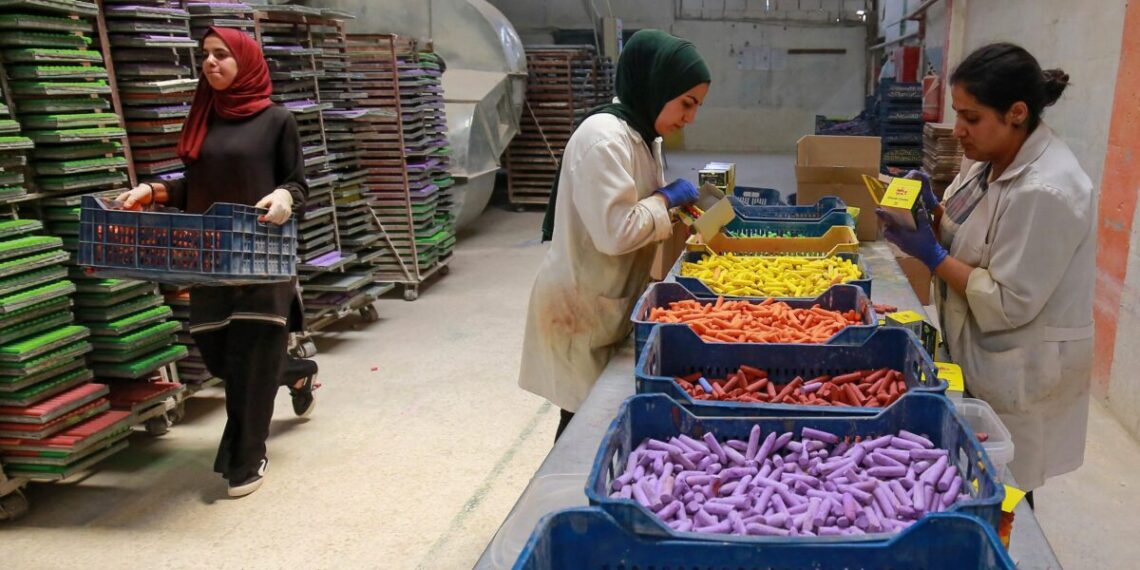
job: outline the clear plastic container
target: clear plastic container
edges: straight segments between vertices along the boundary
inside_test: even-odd
[[[537,476],[528,486],[523,495],[527,501],[517,505],[515,510],[493,539],[489,552],[493,568],[509,568],[514,564],[516,559],[525,546],[540,519],[549,513],[567,508],[588,506],[588,502],[584,490],[588,473],[577,474],[553,474]]]
[[[1011,434],[994,410],[983,400],[968,398],[953,402],[960,413],[975,432],[985,432],[989,438],[982,444],[1001,479],[1005,478],[1006,466],[1013,461],[1015,454],[1014,445]]]

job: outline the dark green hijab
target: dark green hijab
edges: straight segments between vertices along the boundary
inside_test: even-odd
[[[666,104],[699,84],[712,82],[708,68],[692,43],[659,30],[645,29],[635,33],[625,45],[619,58],[616,73],[616,89],[619,102],[602,105],[590,110],[583,119],[602,113],[614,115],[624,120],[637,132],[648,147],[659,135],[654,126],[657,117]],[[542,242],[552,239],[557,192],[561,167],[561,163],[553,184],[542,227]]]

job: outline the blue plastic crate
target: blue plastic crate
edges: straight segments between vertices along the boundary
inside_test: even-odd
[[[646,438],[665,440],[683,434],[699,439],[707,432],[722,441],[729,439],[747,440],[753,425],[760,425],[762,434],[792,432],[798,434],[805,427],[827,431],[843,437],[876,437],[904,429],[927,437],[936,447],[948,450],[951,462],[964,479],[963,487],[971,496],[952,505],[950,511],[976,516],[996,529],[1000,521],[1004,487],[997,481],[997,473],[972,429],[945,396],[929,393],[913,393],[873,416],[788,416],[787,412],[760,408],[747,417],[702,416],[663,394],[641,394],[626,398],[603,438],[590,472],[585,491],[591,505],[603,508],[621,524],[638,535],[689,539],[761,543],[794,541],[803,543],[886,540],[888,533],[834,537],[806,537],[741,536],[674,531],[648,509],[631,499],[611,498],[609,493],[615,474],[623,473],[629,454]]]
[[[780,206],[785,205],[781,198],[781,194],[779,190],[772,188],[767,188],[740,186],[736,186],[733,191],[733,196],[746,204],[754,206]]]
[[[761,547],[733,542],[656,539],[637,535],[624,528],[610,515],[598,508],[574,508],[554,512],[540,520],[514,566],[514,570],[642,569],[677,570],[701,569],[765,570],[798,568],[818,570],[915,570],[1012,570],[1016,567],[994,530],[974,517],[953,513],[933,513],[885,542],[818,543],[807,546],[793,542],[765,544]]]
[[[281,226],[259,222],[258,217],[265,214],[266,210],[238,204],[216,203],[204,214],[117,210],[109,200],[84,195],[81,206],[78,264],[92,269],[104,276],[147,280],[180,285],[205,284],[247,284],[290,280],[296,273],[296,223],[293,219]]]
[[[719,296],[714,292],[700,279],[693,277],[686,277],[681,275],[681,267],[683,262],[697,262],[709,253],[701,251],[691,251],[685,253],[676,261],[667,278],[681,285],[698,297],[714,297]],[[868,266],[864,263],[861,254],[851,253],[838,253],[836,257],[846,259],[856,264],[861,270],[862,278],[844,283],[862,288],[867,295],[871,296],[872,276]]]
[[[833,211],[838,210],[846,212],[847,205],[839,198],[830,196],[821,198],[817,203],[812,205],[762,206],[751,205],[735,196],[730,196],[729,200],[733,206],[735,215],[739,219],[758,222],[765,221],[817,221]]]
[[[744,218],[738,217],[724,226],[723,231],[738,237],[821,237],[831,228],[838,225],[843,225],[854,228],[856,223],[854,218],[845,210],[833,210],[817,220],[756,221]]]
[[[662,325],[649,320],[650,311],[655,308],[666,307],[671,303],[688,300],[696,300],[704,302],[715,302],[716,296],[698,296],[676,282],[658,282],[650,285],[639,299],[630,317],[634,325],[635,358],[639,358],[642,350],[653,328]],[[877,327],[878,321],[873,305],[863,290],[857,286],[843,284],[833,286],[819,297],[808,299],[775,299],[798,309],[818,305],[824,309],[842,311],[854,310],[861,315],[864,326],[873,329]],[[761,303],[765,299],[724,297],[728,300],[746,300],[753,303]]]
[[[747,416],[759,409],[790,414],[873,415],[881,411],[877,408],[729,402],[693,400],[673,379],[698,372],[710,378],[725,378],[737,372],[742,364],[768,371],[770,381],[778,385],[786,384],[798,376],[806,380],[825,375],[833,376],[866,369],[889,368],[902,371],[909,392],[929,392],[944,394],[948,384],[937,376],[937,368],[912,331],[900,328],[868,328],[859,334],[841,333],[825,344],[774,344],[705,342],[686,325],[670,324],[656,326],[650,333],[635,367],[637,393],[659,393],[668,395],[701,415]]]

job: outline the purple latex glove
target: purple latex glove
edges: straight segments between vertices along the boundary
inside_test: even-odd
[[[699,196],[697,188],[690,182],[684,179],[678,179],[656,191],[665,197],[669,208],[674,208],[689,205],[695,203]]]
[[[938,265],[948,256],[948,252],[938,241],[931,227],[928,217],[924,215],[916,216],[916,229],[912,231],[905,228],[892,225],[890,217],[883,210],[877,210],[876,213],[886,226],[883,237],[906,253],[922,261],[933,272]]]
[[[920,170],[911,170],[903,177],[909,179],[922,181],[922,188],[920,197],[924,205],[928,211],[932,212],[940,205],[940,201],[933,191],[932,187],[931,180],[928,174]]]

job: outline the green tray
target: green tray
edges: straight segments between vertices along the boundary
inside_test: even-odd
[[[59,251],[57,250],[26,257],[11,260],[0,263],[0,278],[4,278],[14,276],[34,270],[60,264],[66,263],[70,261],[70,255],[65,251]],[[64,246],[61,239],[61,247]]]
[[[0,9],[7,11],[15,9],[32,9],[36,11],[45,11],[54,12],[66,15],[96,16],[99,10],[95,3],[78,0],[0,0]]]
[[[33,388],[38,384],[52,379],[69,372],[87,366],[84,358],[73,358],[59,361],[55,366],[49,367],[38,373],[21,377],[0,377],[0,392],[13,392]]]
[[[25,134],[38,144],[43,143],[74,143],[94,141],[105,139],[120,138],[126,135],[126,131],[121,128],[83,128],[79,129],[52,130],[42,131],[29,131]]]
[[[54,466],[21,464],[5,462],[5,470],[13,477],[18,477],[34,481],[62,481],[73,477],[86,471],[115,454],[129,447],[129,442],[126,435],[114,438],[106,447],[100,446],[98,451],[88,455],[87,452],[78,455],[79,459],[65,465]]]
[[[93,367],[97,368],[102,365],[124,364],[147,356],[161,349],[175,344],[175,338],[171,336],[155,338],[150,342],[128,350],[94,350],[89,357]],[[101,374],[98,368],[95,373]]]
[[[34,115],[25,116],[24,124],[27,129],[76,129],[86,127],[98,127],[104,125],[110,125],[119,126],[121,117],[114,113],[83,113],[81,114]]]
[[[50,163],[37,163],[34,168],[39,175],[67,175],[127,167],[127,162],[125,158],[116,156],[90,159],[83,159]]]
[[[77,358],[91,351],[91,345],[84,340],[58,349],[28,361],[18,362],[0,361],[0,376],[14,376],[19,377],[33,375],[55,367],[66,361]]]
[[[96,444],[75,452],[57,451],[51,451],[37,452],[34,456],[26,454],[16,455],[9,455],[2,461],[8,470],[42,470],[44,466],[53,466],[57,468],[53,473],[62,476],[66,475],[70,470],[85,462],[84,460],[110,451],[111,453],[129,446],[128,438],[132,432],[128,429],[123,429],[108,437],[103,438]]]
[[[0,329],[0,346],[27,337],[41,334],[49,330],[72,324],[74,317],[70,310],[65,308],[64,310],[26,322]]]
[[[165,321],[173,317],[173,310],[167,306],[159,306],[109,322],[86,323],[92,332],[93,337],[101,337],[125,335],[153,324]]]
[[[26,236],[5,240],[0,240],[0,261],[6,260],[31,254],[51,249],[59,249],[62,245],[62,241],[58,238],[50,236]]]
[[[43,227],[42,222],[32,219],[19,219],[13,220],[0,221],[0,239],[6,239],[14,237],[26,235],[42,231]]]
[[[136,379],[144,376],[166,365],[188,356],[188,351],[184,345],[172,345],[134,361],[118,364],[104,363],[93,365],[96,375],[101,377],[131,379]]]
[[[111,103],[105,98],[88,96],[79,98],[55,98],[23,100],[19,103],[20,111],[24,113],[62,113],[95,112],[105,111],[111,108]]]
[[[75,312],[78,319],[85,322],[98,321],[112,321],[162,304],[162,298],[156,295],[152,296],[148,295],[144,297],[109,307],[76,307]]]
[[[76,49],[89,47],[92,42],[90,38],[69,34],[59,33],[10,31],[0,32],[0,46],[11,47],[35,47],[68,48]],[[0,1],[0,9],[4,2]]]
[[[27,362],[51,351],[84,339],[91,335],[86,327],[75,325],[68,325],[49,332],[44,333],[0,346],[0,362],[8,363],[13,362]]]
[[[32,30],[62,32],[90,32],[94,30],[92,24],[87,20],[48,16],[25,14],[2,14],[0,18],[0,29]]]
[[[93,372],[87,368],[85,362],[80,358],[67,365],[70,371],[56,375],[47,380],[36,383],[22,389],[8,392],[3,391],[4,386],[0,383],[0,406],[29,406],[88,382],[94,378]],[[51,369],[50,373],[55,374],[58,369]]]
[[[20,274],[16,276],[0,279],[0,297],[7,297],[17,292],[32,288],[39,285],[65,278],[67,273],[65,268],[61,267],[52,267]],[[0,299],[1,305],[5,299]]]
[[[53,177],[40,177],[38,181],[41,190],[59,192],[90,189],[96,189],[128,183],[127,173],[116,171]]]
[[[153,295],[157,295],[156,286],[153,282],[125,280],[132,285],[120,288],[112,294],[107,290],[96,293],[81,292],[75,296],[76,305],[82,309],[99,307],[103,308],[118,305],[140,297]],[[91,283],[80,285],[90,290]]]
[[[61,298],[66,298],[76,290],[73,282],[62,280],[45,285],[33,288],[13,294],[0,297],[0,318],[5,318],[13,315],[21,311],[43,303]]]
[[[55,146],[44,146],[36,148],[34,155],[38,160],[74,160],[111,155],[116,155],[122,151],[122,144],[118,142],[99,142],[77,145]]]
[[[70,311],[72,304],[71,298],[64,296],[39,303],[34,304],[4,316],[0,317],[0,327],[6,328],[13,327],[32,320],[62,311]]]
[[[22,172],[15,172],[0,170],[0,187],[11,188],[15,190],[18,185],[22,185],[24,182],[24,176]]]
[[[181,329],[181,323],[177,321],[164,321],[121,336],[93,336],[90,341],[97,352],[118,352],[131,351],[157,342],[160,336],[171,337]]]
[[[26,150],[34,148],[34,142],[29,138],[22,136],[7,136],[3,137],[0,137],[0,150],[11,151],[22,150]]]
[[[69,277],[76,280],[77,291],[81,294],[90,294],[94,293],[107,294],[117,293],[139,286],[145,282],[131,279],[101,278],[88,276],[83,268],[73,267],[69,269]]]
[[[71,79],[106,79],[108,75],[105,68],[93,66],[54,66],[32,65],[12,66],[9,70],[10,77],[15,80],[28,80],[43,79],[48,80]]]
[[[55,49],[51,48],[33,48],[29,49],[8,49],[3,51],[4,60],[9,63],[72,62],[103,63],[103,58],[101,52],[94,50]]]

